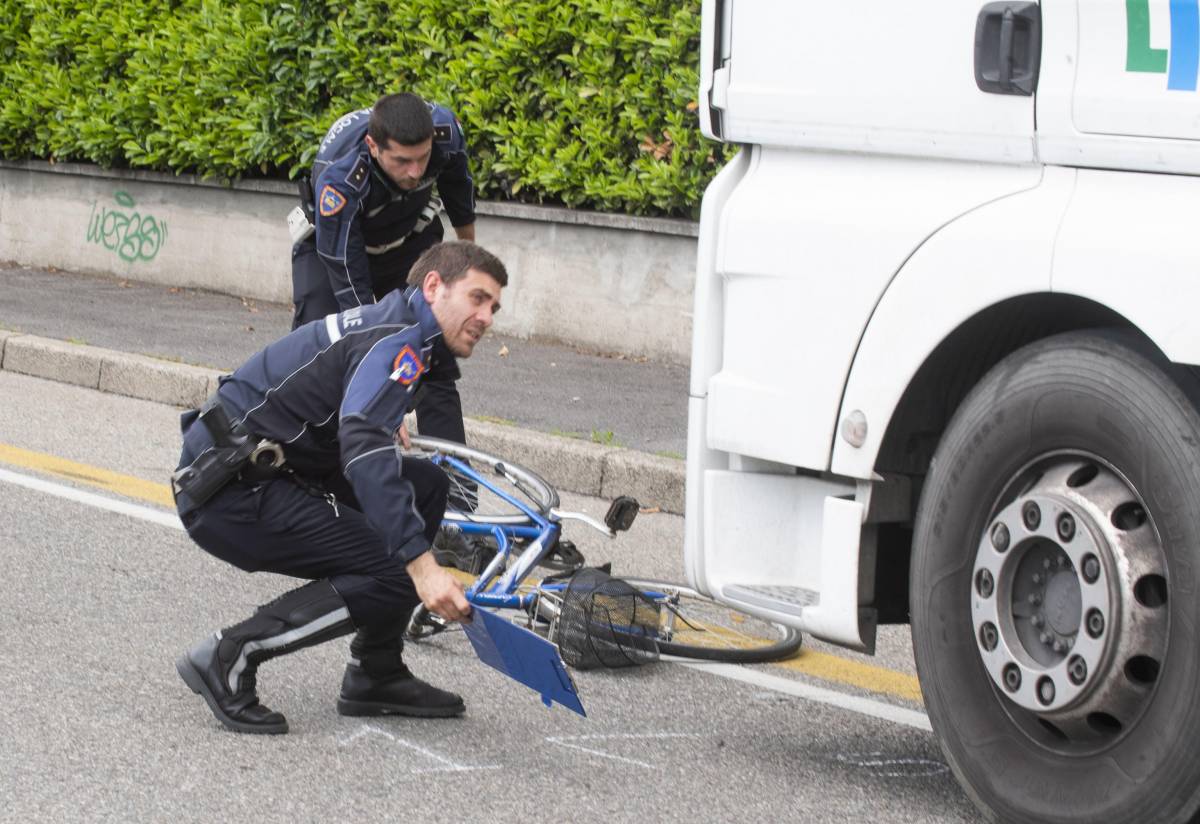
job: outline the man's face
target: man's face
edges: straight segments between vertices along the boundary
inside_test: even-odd
[[[423,292],[443,333],[444,342],[455,356],[465,358],[470,356],[475,346],[492,324],[494,314],[500,310],[499,298],[501,290],[500,285],[490,274],[471,268],[464,277],[449,285],[444,282],[436,271],[428,273],[423,283]]]
[[[389,139],[384,145],[377,144],[368,134],[366,141],[372,157],[389,179],[401,190],[412,190],[418,185],[426,170],[431,156],[432,137],[420,143],[412,145],[401,144]]]

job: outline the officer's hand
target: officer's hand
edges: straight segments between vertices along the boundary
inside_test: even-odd
[[[470,622],[471,606],[465,597],[462,585],[449,573],[438,565],[431,552],[427,551],[407,564],[407,569],[414,582],[418,594],[426,608],[448,621]]]
[[[403,448],[410,451],[412,447],[410,435],[405,424],[402,422],[397,431],[397,436]]]

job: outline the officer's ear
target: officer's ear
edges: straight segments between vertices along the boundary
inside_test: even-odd
[[[422,282],[422,291],[426,301],[432,304],[435,300],[439,291],[445,287],[445,283],[441,277],[439,272],[435,270],[431,270],[425,276]]]

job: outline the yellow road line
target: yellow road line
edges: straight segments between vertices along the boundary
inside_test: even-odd
[[[795,657],[774,665],[821,679],[849,685],[918,702],[922,701],[918,679],[914,676],[815,650],[802,648]],[[754,646],[757,639],[735,629],[715,624],[706,624],[696,633],[683,632],[680,637],[682,642],[716,647],[747,648]]]
[[[127,497],[134,498],[174,509],[174,504],[169,486],[118,473],[60,458],[7,445],[0,443],[0,462],[100,488]]]
[[[920,703],[922,699],[918,679],[912,675],[847,659],[821,651],[802,649],[797,656],[776,665],[794,671],[826,680],[898,697]]]
[[[168,485],[113,472],[96,467],[0,443],[0,462],[99,488],[127,497],[145,501],[169,508],[174,508],[173,499]],[[775,665],[799,673],[829,681],[918,702],[922,701],[919,685],[915,676],[850,660],[831,654],[803,648],[796,657]]]

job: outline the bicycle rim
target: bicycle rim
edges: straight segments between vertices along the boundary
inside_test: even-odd
[[[802,643],[802,635],[798,630],[773,621],[756,617],[733,607],[722,604],[684,585],[646,579],[621,579],[644,593],[659,595],[655,599],[663,603],[658,647],[662,655],[738,664],[763,663],[790,657],[798,651]]]
[[[477,522],[500,525],[526,524],[532,519],[511,501],[517,501],[544,517],[559,504],[558,494],[551,485],[533,471],[494,455],[453,442],[429,437],[412,437],[413,448],[407,454],[433,461],[445,472],[450,481],[449,499],[444,520],[462,522]],[[437,460],[438,456],[449,456],[469,463],[474,471],[484,479],[482,486],[449,462]]]

